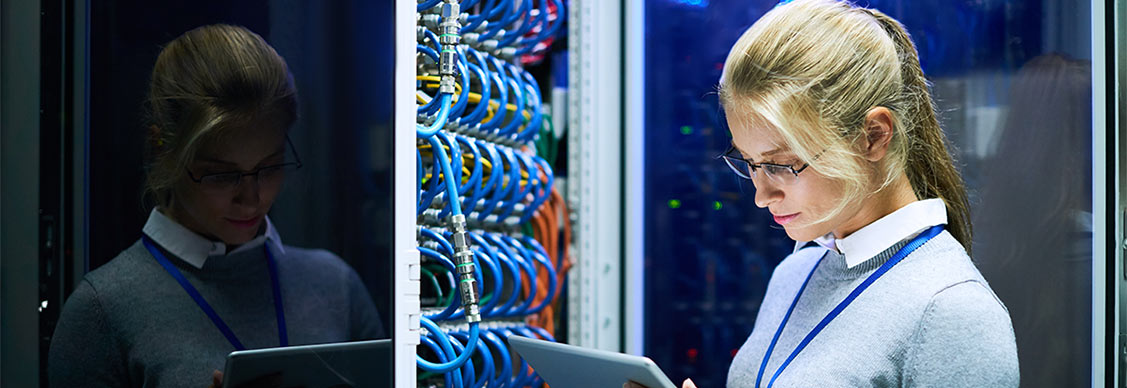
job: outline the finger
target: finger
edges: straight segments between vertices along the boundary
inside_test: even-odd
[[[692,381],[691,379],[687,379],[683,382],[682,387],[683,388],[696,388],[696,386]]]
[[[214,388],[222,388],[222,385],[223,373],[217,370],[214,370],[213,373],[212,378],[212,382],[211,387]]]
[[[627,382],[623,384],[623,388],[648,388],[643,385],[640,384],[633,381],[627,381]]]

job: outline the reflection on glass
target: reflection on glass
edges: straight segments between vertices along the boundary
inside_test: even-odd
[[[1091,243],[1091,89],[1090,64],[1050,53],[1031,60],[1019,71],[1010,90],[1010,104],[994,150],[982,160],[981,201],[975,210],[975,257],[985,277],[1010,311],[1018,344],[1023,387],[1069,387],[1090,385]]]

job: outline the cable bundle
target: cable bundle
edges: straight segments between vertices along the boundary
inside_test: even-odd
[[[543,385],[535,373],[506,346],[510,334],[553,340],[559,301],[569,263],[567,247],[570,236],[566,204],[554,187],[552,164],[541,155],[554,160],[555,152],[549,116],[542,112],[542,95],[537,80],[520,65],[539,60],[563,22],[564,3],[560,0],[421,0],[418,6],[417,63],[417,202],[419,249],[422,259],[422,345],[418,358],[420,385],[515,387]]]

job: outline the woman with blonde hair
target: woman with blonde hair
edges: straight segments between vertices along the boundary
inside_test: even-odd
[[[732,136],[732,147],[722,157],[737,174],[754,182],[756,206],[767,208],[798,246],[774,271],[752,332],[729,367],[729,387],[889,386],[997,387],[1018,385],[1018,368],[1014,336],[1008,313],[970,259],[971,226],[966,190],[946,145],[914,45],[901,23],[878,11],[832,0],[797,0],[776,6],[745,32],[730,51],[718,89]]]
[[[242,27],[212,24],[186,32],[163,48],[153,68],[148,106],[148,154],[146,192],[157,202],[141,232],[141,238],[111,261],[86,275],[66,302],[49,351],[48,379],[51,387],[201,387],[220,384],[226,355],[236,350],[378,338],[385,336],[376,308],[356,272],[333,253],[284,245],[267,215],[288,174],[302,165],[286,134],[297,118],[297,97],[293,79],[283,58],[260,36]]]

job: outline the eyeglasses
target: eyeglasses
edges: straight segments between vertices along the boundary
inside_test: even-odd
[[[204,175],[197,177],[189,170],[185,168],[191,180],[199,184],[202,190],[206,192],[219,194],[235,192],[246,175],[254,178],[258,184],[272,186],[280,184],[287,173],[295,171],[303,167],[300,158],[287,135],[286,140],[294,157],[294,162],[290,162],[261,167],[255,170],[247,172],[235,171]]]
[[[790,165],[785,165],[769,163],[754,163],[744,159],[737,149],[733,145],[728,148],[726,152],[717,157],[722,158],[731,169],[740,177],[750,180],[757,176],[757,169],[763,169],[767,177],[778,184],[791,184],[797,181],[798,174],[805,170],[809,165],[807,162],[797,169]]]

